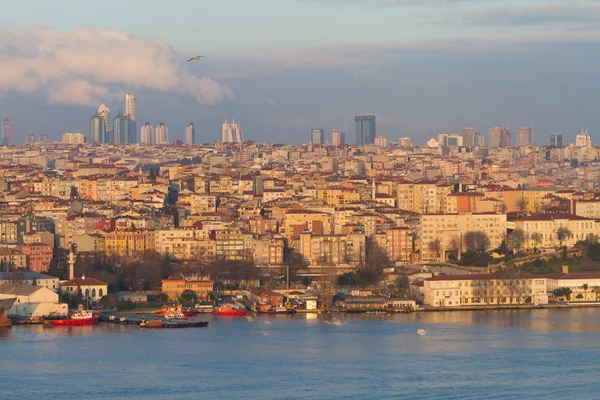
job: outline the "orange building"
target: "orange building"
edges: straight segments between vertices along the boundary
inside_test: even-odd
[[[48,270],[51,261],[53,256],[53,247],[47,244],[41,243],[33,243],[29,244],[25,244],[21,246],[21,252],[27,256],[28,264],[30,270],[36,272],[43,272]]]

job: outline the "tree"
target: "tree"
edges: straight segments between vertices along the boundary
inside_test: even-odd
[[[594,243],[588,247],[587,253],[588,257],[594,261],[600,261],[600,243]]]
[[[518,200],[517,203],[516,203],[519,210],[519,212],[524,214],[526,210],[526,202],[524,198],[522,198]]]
[[[559,227],[557,231],[557,239],[558,239],[560,243],[560,247],[564,246],[563,245],[563,241],[564,241],[569,238],[572,237],[572,232],[566,227]]]
[[[507,236],[507,245],[509,249],[514,249],[516,254],[519,254],[521,251],[526,239],[524,231],[521,229],[516,229]]]
[[[79,197],[78,190],[76,186],[71,186],[70,189],[70,198],[71,200],[76,199]]]
[[[187,289],[186,289],[180,295],[182,302],[188,303],[195,302],[197,298],[197,296],[195,292],[191,290]]]
[[[481,231],[470,231],[465,234],[464,239],[465,248],[469,251],[472,251],[478,253],[485,253],[490,245],[490,241],[488,236],[485,232]]]
[[[597,300],[598,302],[600,295],[600,286],[594,286],[593,288],[592,286],[592,291],[595,295],[596,302]]]
[[[457,260],[460,258],[461,248],[461,242],[459,237],[457,236],[453,236],[450,241],[448,245],[448,250],[447,250],[450,254],[451,259]]]
[[[493,287],[490,279],[486,278],[482,278],[473,282],[473,296],[479,300],[483,300],[487,304],[489,304],[490,297],[492,297]]]
[[[519,302],[519,297],[531,291],[527,285],[527,280],[523,279],[522,275],[517,269],[513,268],[506,268],[498,274],[502,282],[508,293],[510,301],[510,304],[512,304],[516,298],[518,304]]]
[[[359,268],[362,270],[364,278],[370,277],[371,282],[367,283],[376,283],[380,281],[383,274],[384,269],[392,267],[393,265],[390,261],[385,250],[372,241],[368,240],[366,247],[365,262],[363,267]]]
[[[553,292],[553,295],[557,298],[566,298],[567,301],[570,301],[570,298],[572,291],[570,288],[566,287],[558,287],[560,288],[556,288]]]
[[[441,255],[442,247],[441,242],[438,238],[428,243],[428,250],[431,252],[435,254],[437,259],[440,259]]]
[[[587,300],[587,291],[589,287],[588,284],[584,284],[583,283],[582,288],[584,291],[585,296],[585,300]]]
[[[157,300],[161,303],[167,303],[169,299],[168,294],[163,292],[162,292],[157,296]]]
[[[580,300],[583,299],[584,296],[580,293],[578,294],[577,294],[576,298]]]
[[[543,236],[541,233],[537,232],[533,232],[531,235],[531,239],[534,243],[535,247],[537,247],[541,244],[543,240]]]
[[[404,275],[402,275],[395,280],[394,285],[400,296],[406,297],[408,294],[410,290],[410,282],[408,276]]]

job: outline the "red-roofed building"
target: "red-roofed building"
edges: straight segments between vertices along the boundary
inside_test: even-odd
[[[85,300],[89,299],[91,307],[97,305],[100,299],[104,296],[108,294],[108,284],[93,278],[87,278],[83,275],[82,277],[64,281],[61,282],[61,293],[68,293],[72,296],[76,294],[80,287]]]

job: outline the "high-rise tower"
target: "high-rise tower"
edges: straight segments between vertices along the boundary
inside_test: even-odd
[[[144,144],[153,144],[154,142],[154,129],[151,124],[147,122],[141,127],[140,136],[140,142]]]
[[[234,119],[230,124],[226,119],[222,126],[222,142],[226,143],[233,142],[241,143],[244,141],[243,134],[241,127],[237,124],[236,124]]]
[[[193,122],[190,122],[185,131],[185,143],[189,145],[194,145],[195,143],[195,128]]]
[[[136,143],[136,130],[135,121],[131,120],[128,116],[121,113],[114,117],[113,132],[113,136],[114,144],[119,144]]]
[[[373,144],[375,139],[376,133],[376,127],[375,116],[355,116],[355,144],[359,146],[366,144]]]
[[[169,137],[168,128],[165,124],[161,122],[155,129],[155,144],[160,145],[165,144],[169,144]]]
[[[15,145],[15,121],[11,116],[7,116],[2,119],[2,122],[0,136],[0,145]]]
[[[107,131],[104,116],[100,115],[95,115],[90,118],[89,134],[88,141],[90,143],[105,143],[107,139]]]
[[[125,115],[129,117],[131,120],[136,121],[136,98],[134,94],[128,93],[127,92],[125,100],[126,104],[126,110]]]

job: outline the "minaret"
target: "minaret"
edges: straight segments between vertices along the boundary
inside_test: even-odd
[[[72,250],[71,250],[69,254],[68,262],[69,264],[69,280],[73,280],[74,278],[74,269],[75,257]]]
[[[376,187],[374,179],[374,176],[372,179],[372,200],[375,201],[376,199]]]

